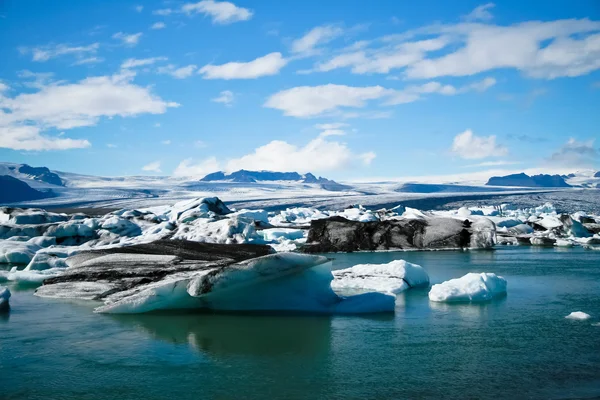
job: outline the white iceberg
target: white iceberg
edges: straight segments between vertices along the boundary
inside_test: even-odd
[[[482,302],[491,300],[506,293],[507,282],[504,278],[493,273],[469,273],[460,278],[448,280],[440,284],[433,285],[429,293],[429,300],[437,302]]]
[[[11,298],[11,293],[8,288],[1,286],[0,287],[0,313],[8,312],[10,308],[9,302],[10,296]]]
[[[403,260],[395,260],[386,264],[360,264],[346,269],[336,270],[332,272],[334,277],[331,287],[339,293],[346,293],[368,291],[373,291],[393,294],[397,294],[413,287],[427,287],[429,284],[429,277],[427,273],[421,266],[407,262]]]
[[[577,320],[587,320],[591,318],[591,315],[581,311],[580,311],[571,312],[571,313],[565,317],[566,319]]]
[[[362,295],[346,297],[337,296],[331,287],[332,276],[329,261],[326,257],[287,253],[280,253],[257,258],[231,265],[220,269],[216,268],[190,273],[180,273],[172,275],[165,279],[112,295],[106,299],[105,305],[97,308],[95,312],[106,313],[139,313],[167,309],[200,308],[234,311],[289,311],[323,313],[338,313],[351,314],[381,312],[393,312],[395,305],[395,297],[380,293],[369,293]],[[44,289],[35,293],[44,296]]]

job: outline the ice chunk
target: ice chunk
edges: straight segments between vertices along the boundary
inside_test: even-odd
[[[264,229],[258,232],[267,241],[277,241],[281,239],[297,240],[304,238],[307,232],[306,230],[290,228],[271,228],[269,229]]]
[[[8,312],[10,308],[9,301],[9,300],[11,296],[11,292],[6,287],[0,286],[0,313],[4,313]]]
[[[373,291],[396,294],[406,290],[412,287],[427,287],[429,284],[429,277],[427,273],[421,266],[407,262],[403,260],[395,260],[386,264],[361,264],[345,269],[333,271],[334,280],[331,285],[333,289],[341,293],[345,293],[359,291]]]
[[[552,246],[556,243],[556,239],[544,236],[536,236],[530,238],[530,242],[532,245],[539,246]]]
[[[25,270],[18,270],[17,267],[13,267],[10,271],[0,271],[0,281],[11,281],[16,282],[20,284],[27,285],[32,285],[34,286],[39,285],[46,279],[60,275],[64,272],[64,268],[53,268],[41,271]]]
[[[172,237],[174,239],[183,239],[193,241],[212,243],[222,243],[226,244],[237,243],[245,243],[254,242],[258,240],[262,242],[263,240],[261,236],[257,235],[254,225],[236,217],[232,217],[214,221],[210,219],[197,219],[190,223],[180,225]]]
[[[26,271],[44,270],[54,268],[67,268],[67,264],[66,261],[67,257],[77,254],[81,250],[77,248],[57,247],[48,248],[39,250],[25,269]]]
[[[591,315],[581,311],[580,311],[571,312],[571,313],[565,317],[566,319],[577,320],[587,320],[591,318]]]
[[[225,215],[231,213],[231,212],[220,199],[216,197],[210,198],[199,198],[191,200],[186,200],[175,204],[171,209],[168,214],[170,222],[175,223],[184,223],[193,221],[199,218],[209,218],[218,215]]]
[[[558,247],[573,247],[574,244],[573,241],[566,239],[556,239],[556,241],[554,245]]]
[[[485,217],[480,217],[472,220],[471,225],[472,233],[470,239],[470,248],[490,248],[494,246],[496,242],[496,227],[494,223],[489,219]]]
[[[27,264],[31,261],[37,251],[42,248],[34,243],[9,240],[0,240],[0,263]]]
[[[108,230],[117,234],[121,236],[137,236],[141,234],[141,227],[134,223],[129,220],[116,216],[112,216],[101,223],[101,228]]]
[[[491,300],[506,293],[507,282],[504,278],[493,273],[469,273],[460,278],[454,279],[438,284],[433,285],[429,293],[429,300],[439,302],[479,302]]]

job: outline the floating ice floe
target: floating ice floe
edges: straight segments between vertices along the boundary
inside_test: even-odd
[[[10,307],[9,302],[10,296],[11,298],[11,293],[8,288],[1,286],[0,287],[0,313],[4,313],[9,311]]]
[[[233,263],[231,258],[225,253],[219,257],[202,255],[202,251],[221,250],[214,245],[205,245],[196,249],[206,249],[193,254],[207,260],[181,260],[171,255],[124,253],[82,253],[68,260],[70,265],[67,274],[37,289],[36,295],[44,297],[76,298],[102,300],[105,304],[95,310],[101,313],[140,313],[158,310],[177,309],[203,309],[237,311],[290,311],[335,314],[354,314],[380,312],[393,312],[395,305],[395,297],[380,293],[370,293],[346,297],[337,295],[331,288],[332,274],[330,270],[330,260],[324,257],[289,253],[281,253],[263,256]],[[227,245],[234,251],[241,251],[240,255],[247,257],[245,248],[232,249],[234,245]]]
[[[591,315],[581,311],[580,311],[571,312],[571,313],[565,317],[566,319],[577,320],[587,320],[591,318]]]
[[[429,284],[429,277],[427,273],[421,266],[407,262],[403,260],[395,260],[386,264],[362,264],[356,265],[350,268],[333,271],[334,279],[331,286],[336,292],[343,293],[373,291],[385,293],[396,294],[400,293],[410,288],[427,287]]]
[[[429,293],[429,300],[437,302],[485,302],[506,294],[507,281],[504,278],[493,273],[469,273],[460,278],[448,280],[440,284],[433,285]]]

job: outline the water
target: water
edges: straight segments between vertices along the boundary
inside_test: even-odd
[[[335,254],[334,268],[344,268],[361,262],[381,263],[400,258],[423,265],[435,283],[471,272],[495,272],[508,278],[508,297],[485,305],[448,305],[429,303],[426,290],[412,290],[399,297],[396,314],[371,317],[349,317],[195,314],[116,316],[92,314],[93,305],[32,297],[32,289],[13,288],[12,309],[9,319],[0,320],[0,399],[267,399],[320,399],[509,398],[587,398],[600,396],[600,326],[591,326],[600,320],[600,252],[519,247],[489,252],[430,252]],[[571,321],[563,318],[577,309],[593,315],[592,321]]]

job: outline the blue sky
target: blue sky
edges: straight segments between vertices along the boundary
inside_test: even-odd
[[[0,2],[0,45],[3,55],[0,65],[0,160],[95,175],[131,175],[146,174],[200,176],[215,170],[260,169],[309,171],[337,179],[457,174],[487,171],[600,169],[600,71],[600,7],[596,0],[571,2],[505,1],[496,4],[473,1],[374,2],[354,1],[247,1],[143,1],[61,2],[10,0]]]

